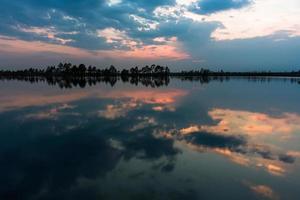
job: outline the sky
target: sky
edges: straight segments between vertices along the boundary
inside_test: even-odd
[[[254,70],[270,70],[279,71],[300,70],[300,0],[294,0],[75,0],[1,0],[0,9],[0,69],[17,69],[31,67],[44,67],[48,65],[55,65],[61,62],[83,63],[103,67],[113,64],[120,68],[124,68],[155,63],[156,64],[167,65],[174,71],[181,70],[198,69],[203,67],[215,70],[241,71]]]

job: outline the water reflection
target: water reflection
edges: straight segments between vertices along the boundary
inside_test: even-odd
[[[53,86],[57,85],[60,88],[70,89],[76,87],[84,88],[88,86],[93,86],[97,84],[97,83],[101,83],[108,84],[113,87],[118,81],[122,81],[124,83],[129,83],[133,85],[137,85],[140,84],[144,86],[153,88],[163,86],[167,86],[171,79],[167,76],[143,76],[139,77],[135,76],[131,77],[110,76],[88,77],[62,77],[58,76],[40,77],[36,76],[26,77],[22,76],[18,77],[19,76],[13,77],[0,77],[0,80],[12,80],[23,81],[33,83],[45,82],[49,85]]]
[[[275,148],[269,141],[271,138],[273,144],[283,142],[294,138],[294,135],[300,132],[300,115],[293,113],[284,113],[278,116],[270,116],[264,113],[258,113],[246,111],[223,109],[214,109],[208,112],[209,116],[218,124],[210,125],[193,125],[179,130],[179,133],[188,145],[195,149],[206,149],[223,155],[235,162],[247,166],[263,167],[269,172],[275,175],[283,175],[288,169],[289,165],[294,163],[296,159],[296,155],[286,150],[277,145]]]
[[[249,186],[253,192],[260,196],[268,199],[272,199],[277,200],[275,199],[280,199],[279,195],[275,192],[274,193],[273,189],[268,186],[264,185],[254,185],[250,183],[246,183],[246,185],[250,185]]]
[[[84,89],[62,90],[36,84],[23,87],[12,82],[6,82],[2,87],[11,87],[6,96],[0,96],[0,177],[0,199],[148,199],[230,199],[298,199],[299,173],[300,165],[299,161],[300,151],[299,141],[300,123],[300,112],[297,107],[299,98],[297,85],[294,86],[282,80],[256,85],[246,80],[235,79],[228,82],[211,82],[204,87],[199,87],[189,82],[185,85],[172,84],[173,79],[168,86],[154,89],[143,87],[116,85],[113,89],[100,86]],[[268,90],[282,91],[281,95],[268,92],[268,105],[261,101],[253,102],[244,92],[258,98]],[[241,94],[238,100],[236,96],[222,92],[228,88]],[[240,89],[241,84],[253,90],[244,91]],[[292,93],[294,100],[289,100]],[[281,90],[286,87],[290,90]]]
[[[70,102],[91,98],[113,99],[114,101],[105,105],[105,109],[99,110],[99,115],[106,116],[109,118],[115,118],[119,116],[124,116],[129,111],[140,107],[145,104],[152,106],[152,110],[159,111],[167,110],[171,111],[174,110],[174,105],[176,104],[176,100],[186,95],[188,92],[181,89],[174,89],[154,90],[141,88],[137,88],[127,91],[122,89],[122,88],[114,90],[108,90],[104,88],[95,88],[91,90],[76,90],[64,93],[55,93],[45,91],[41,91],[29,93],[9,91],[11,94],[0,98],[0,112],[23,108],[33,106],[43,106],[53,104],[66,104]],[[49,114],[55,114],[57,110],[66,109],[65,105],[61,108],[56,108],[53,110],[43,111]]]
[[[206,84],[212,81],[216,81],[220,82],[229,81],[232,79],[240,79],[249,81],[254,82],[259,82],[264,83],[274,81],[288,81],[294,84],[300,84],[299,78],[261,77],[241,77],[219,76],[171,76],[173,77],[167,76],[109,76],[87,77],[74,77],[52,76],[47,77],[39,76],[4,76],[0,76],[0,80],[4,81],[8,80],[25,81],[33,84],[36,83],[42,83],[46,82],[49,86],[57,86],[62,89],[70,89],[76,87],[82,88],[94,86],[101,83],[107,84],[114,87],[117,82],[128,83],[138,86],[139,84],[146,87],[156,88],[157,87],[168,86],[170,82],[170,79],[175,79],[179,80],[184,81],[198,82],[202,84]]]

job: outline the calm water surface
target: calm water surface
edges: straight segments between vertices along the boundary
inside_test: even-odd
[[[168,85],[153,88],[142,85],[118,82],[112,88],[110,84],[100,83],[84,88],[76,87],[60,89],[57,84],[49,86],[46,82],[32,83],[21,81],[0,81],[0,200],[79,199],[85,200],[108,199],[181,199],[275,199],[300,200],[300,84],[284,79],[277,79],[266,81],[250,81],[246,79],[234,79],[223,81],[214,80],[204,84],[197,81],[181,81],[177,79],[171,79]]]

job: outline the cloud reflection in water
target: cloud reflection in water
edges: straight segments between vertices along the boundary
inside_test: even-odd
[[[297,155],[266,142],[271,139],[280,141],[292,137],[300,130],[300,115],[293,113],[284,113],[278,116],[272,116],[262,113],[258,113],[247,111],[224,109],[214,109],[208,112],[212,119],[216,121],[216,125],[192,125],[188,127],[180,129],[178,132],[185,143],[187,143],[191,148],[203,151],[203,149],[224,155],[234,162],[247,166],[251,166],[262,167],[272,174],[277,175],[281,175],[285,174],[290,165],[294,163]]]
[[[1,130],[0,162],[1,166],[0,197],[4,199],[17,198],[19,194],[23,199],[69,197],[77,200],[81,196],[90,199],[118,199],[114,191],[121,189],[128,191],[127,199],[131,199],[135,195],[141,197],[146,194],[155,197],[179,199],[185,198],[198,199],[203,195],[208,195],[206,192],[210,184],[221,186],[219,182],[213,182],[233,173],[235,178],[227,177],[226,182],[234,188],[242,187],[261,198],[274,198],[282,196],[272,184],[253,180],[246,183],[241,182],[259,174],[268,177],[275,184],[277,180],[283,180],[296,171],[299,164],[299,150],[284,145],[284,142],[289,141],[296,137],[300,129],[300,117],[297,113],[283,112],[278,115],[271,115],[266,112],[254,111],[247,109],[235,109],[229,106],[207,106],[211,104],[201,104],[205,97],[197,99],[193,96],[198,90],[175,88],[164,88],[154,89],[134,87],[108,89],[104,87],[86,90],[52,91],[44,91],[28,93],[25,99],[17,99],[24,94],[17,93],[1,98],[0,126]],[[224,189],[219,193],[228,194],[228,190]],[[237,197],[248,197],[246,192]],[[210,172],[211,165],[217,171]],[[193,104],[188,100],[195,98]],[[238,184],[232,179],[240,180]],[[239,173],[237,169],[245,170]],[[201,94],[206,92],[204,87]]]

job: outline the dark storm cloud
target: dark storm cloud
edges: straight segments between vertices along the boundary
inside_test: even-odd
[[[294,157],[290,155],[284,154],[282,154],[278,156],[279,160],[286,163],[294,163],[295,161],[295,157]]]
[[[152,12],[157,6],[166,5],[171,5],[175,2],[172,0],[139,1],[125,0],[117,4],[110,6],[107,1],[101,0],[93,0],[89,1],[83,0],[76,1],[66,0],[51,0],[43,1],[31,0],[23,1],[19,0],[13,1],[3,0],[0,6],[0,35],[16,37],[23,40],[32,41],[43,41],[51,43],[59,43],[59,40],[55,40],[56,38],[68,40],[66,43],[71,46],[94,50],[99,49],[106,49],[113,48],[105,43],[104,38],[98,37],[97,30],[112,27],[121,30],[130,31],[136,27],[136,22],[129,16],[133,14],[148,18],[152,18]],[[45,29],[51,27],[55,38],[50,38],[45,35],[30,31],[34,27]],[[113,45],[117,46],[118,44]]]
[[[173,37],[173,36],[177,37],[180,41],[194,43],[197,39],[197,43],[206,41],[209,39],[211,32],[217,28],[220,24],[216,22],[198,22],[191,19],[188,19],[184,18],[180,20],[175,20],[169,19],[165,21],[159,23],[156,29],[145,32],[141,32],[135,31],[131,33],[131,36],[143,39],[159,37]]]
[[[235,135],[229,135],[219,134],[207,132],[195,132],[191,134],[184,137],[184,140],[194,145],[204,147],[211,149],[220,148],[225,150],[228,149],[233,152],[245,155],[257,155],[264,159],[269,160],[276,160],[288,164],[294,163],[296,158],[292,156],[285,153],[279,153],[272,150],[269,146],[259,145],[250,145],[246,137]]]
[[[140,1],[134,0],[125,0],[124,2],[126,3],[127,2],[129,3],[137,6],[140,7],[147,9],[147,10],[157,8],[155,7],[166,5],[174,5],[176,0],[150,0],[152,1],[146,0],[138,0]]]
[[[12,1],[5,0],[0,7],[0,35],[16,37],[23,40],[32,41],[42,41],[50,43],[61,44],[61,39],[65,40],[65,45],[91,50],[100,50],[117,48],[124,49],[124,46],[118,43],[111,44],[107,44],[104,38],[98,36],[97,30],[99,30],[111,27],[121,31],[125,31],[132,39],[141,41],[145,44],[156,44],[153,40],[156,37],[177,37],[179,41],[183,43],[186,50],[194,46],[200,46],[210,40],[210,33],[221,25],[215,22],[197,22],[190,19],[183,18],[179,20],[174,19],[162,20],[154,16],[151,11],[158,6],[167,5],[173,5],[174,1],[170,0],[160,1],[136,1],[128,0],[112,6],[109,6],[106,1],[96,1],[98,0],[86,1],[83,0],[74,2],[53,0],[43,1],[37,1],[33,0],[23,1],[20,0]],[[144,23],[133,20],[132,15],[139,16],[146,20],[151,20],[159,23],[157,28],[152,30],[144,31],[139,30],[139,27],[146,27]],[[55,38],[49,38],[47,33],[42,34],[34,32],[31,28],[45,29],[53,34]]]
[[[127,47],[119,43],[107,44],[105,38],[99,36],[96,31],[111,27],[121,31],[125,31],[133,40],[140,41],[144,44],[157,44],[152,40],[157,37],[177,37],[178,41],[183,44],[183,49],[189,53],[200,47],[210,41],[210,35],[216,28],[222,25],[216,22],[197,22],[190,19],[183,18],[177,19],[170,18],[166,19],[162,19],[154,15],[152,11],[159,6],[170,5],[174,5],[174,0],[137,1],[129,0],[124,0],[116,4],[109,5],[108,1],[100,0],[93,0],[89,1],[83,0],[76,1],[66,0],[62,1],[58,0],[49,0],[45,1],[29,0],[24,1],[18,0],[12,1],[4,0],[0,6],[0,35],[10,36],[29,41],[42,41],[50,43],[59,44],[63,41],[66,45],[90,50],[123,49]],[[143,22],[139,22],[133,19],[132,15],[138,16],[144,19],[158,23],[156,29],[151,29],[146,31],[142,31],[138,28],[148,26]],[[55,37],[48,37],[49,32]],[[37,32],[39,30],[46,31],[45,33]],[[204,5],[209,4],[209,2],[204,1]]]
[[[251,3],[251,0],[202,0],[198,2],[191,7],[191,11],[201,14],[208,14],[226,10],[231,9],[238,9],[248,5]]]
[[[245,145],[248,142],[244,139],[246,138],[235,136],[230,136],[205,132],[196,132],[192,134],[186,137],[185,136],[185,140],[193,144],[198,145],[199,145],[211,148],[228,148],[232,150],[236,150]]]

